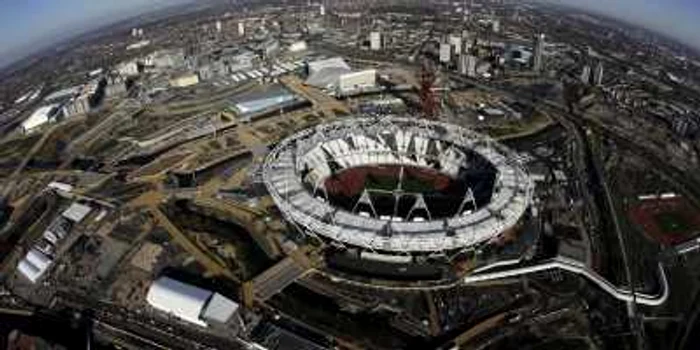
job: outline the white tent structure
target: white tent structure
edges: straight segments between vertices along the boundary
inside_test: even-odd
[[[147,302],[155,308],[175,316],[181,319],[201,326],[206,327],[206,323],[200,319],[200,315],[207,301],[211,297],[212,292],[171,279],[167,277],[161,277],[152,284],[148,292],[147,297]]]
[[[150,305],[159,310],[173,315],[185,321],[193,323],[203,327],[208,327],[207,322],[211,322],[226,323],[235,313],[238,309],[238,304],[231,300],[219,294],[166,277],[162,277],[153,282],[149,289],[146,299]]]
[[[311,62],[309,64],[309,75],[306,81],[306,84],[323,89],[327,89],[331,90],[337,87],[340,77],[344,75],[352,72],[352,70],[348,64],[340,57],[339,57]]]

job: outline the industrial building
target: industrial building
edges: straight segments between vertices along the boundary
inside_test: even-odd
[[[32,283],[36,283],[41,277],[46,272],[53,262],[53,260],[32,247],[20,262],[17,267],[18,271]]]
[[[135,76],[139,75],[139,71],[138,62],[134,60],[131,61],[123,62],[116,66],[116,71],[120,76],[124,77],[128,77]]]
[[[367,70],[345,74],[341,75],[338,80],[338,89],[337,89],[340,94],[345,94],[351,92],[361,91],[368,88],[372,88],[376,86],[376,70]]]
[[[477,70],[478,58],[473,55],[461,55],[459,61],[459,73],[468,77],[477,77]]]
[[[20,274],[32,283],[36,283],[46,272],[50,268],[53,263],[52,255],[53,255],[56,247],[69,233],[73,226],[83,221],[92,210],[90,206],[76,202],[74,202],[56,218],[49,225],[45,230],[41,238],[31,247],[26,255],[19,263],[17,267]],[[59,188],[63,190],[72,189],[70,185],[63,184],[54,182],[50,184],[50,188]]]
[[[174,49],[172,50],[161,50],[154,52],[146,57],[144,61],[144,65],[160,70],[174,69],[182,67],[185,65],[185,57],[184,50],[180,49]]]
[[[289,47],[288,50],[288,51],[293,53],[305,51],[308,49],[307,43],[304,41],[300,41],[292,43]]]
[[[92,210],[93,209],[89,206],[77,202],[73,202],[62,214],[62,216],[76,223],[80,222],[88,215],[89,215]]]
[[[63,103],[69,100],[75,96],[79,94],[83,87],[79,85],[78,86],[74,86],[62,89],[54,92],[46,96],[43,100],[47,103]]]
[[[172,315],[180,319],[203,327],[207,327],[213,324],[225,324],[231,320],[237,312],[239,307],[237,303],[219,294],[166,277],[161,277],[152,283],[146,297],[148,304],[159,310]]]
[[[193,86],[199,83],[199,75],[192,73],[188,73],[183,75],[177,76],[170,80],[170,85],[177,88]]]
[[[285,108],[304,101],[302,98],[280,85],[273,85],[261,90],[247,93],[237,97],[232,101],[234,111],[241,117],[245,119],[257,113],[275,109]]]

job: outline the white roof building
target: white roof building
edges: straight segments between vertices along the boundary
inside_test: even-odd
[[[134,50],[143,48],[151,44],[150,40],[143,40],[129,45],[125,48],[128,50]]]
[[[70,205],[70,207],[63,212],[62,216],[76,223],[81,222],[92,210],[92,208],[86,205],[75,202]]]
[[[17,267],[17,270],[31,282],[36,283],[41,276],[46,272],[51,265],[53,261],[42,253],[33,248],[32,248],[20,262]]]
[[[33,265],[25,260],[22,260],[18,265],[18,271],[31,282],[34,283],[42,276],[45,271],[40,270],[39,268]]]
[[[225,323],[232,318],[238,309],[239,305],[235,302],[217,293],[214,293],[202,314],[202,319],[211,322]]]
[[[288,49],[291,52],[299,52],[306,51],[308,47],[306,42],[304,41],[299,41],[291,44]]]
[[[79,86],[74,86],[62,89],[54,92],[45,97],[43,101],[51,103],[67,100],[80,93],[82,86],[78,85]]]
[[[337,84],[338,90],[343,93],[353,91],[358,91],[367,88],[376,87],[376,78],[377,72],[373,69],[370,70],[367,70],[345,74],[340,76]]]
[[[328,59],[311,62],[309,64],[309,74],[312,75],[319,73],[321,70],[329,68],[344,69],[350,71],[351,69],[347,63],[340,57],[336,57]]]
[[[32,115],[24,121],[22,122],[21,126],[24,132],[28,133],[34,130],[44,124],[50,121],[50,119],[53,115],[57,106],[56,104],[51,104],[41,107],[34,111]]]
[[[191,73],[186,73],[188,74],[181,75],[174,78],[170,80],[170,85],[173,87],[187,87],[195,85],[199,83],[199,77],[197,74]]]
[[[331,90],[335,89],[338,85],[341,76],[352,73],[352,70],[348,64],[340,57],[311,62],[309,64],[309,75],[305,83],[319,88]]]
[[[149,304],[155,308],[175,316],[183,320],[205,327],[207,326],[200,318],[201,313],[212,292],[171,279],[167,277],[161,277],[152,284],[149,290],[146,298]]]
[[[170,314],[185,321],[196,324],[203,327],[207,327],[207,322],[213,321],[222,323],[226,323],[238,309],[238,304],[219,294],[198,287],[183,283],[167,277],[162,277],[153,282],[149,289],[146,299],[150,305],[159,310]]]
[[[134,60],[135,61],[131,61],[123,62],[118,65],[117,64],[116,70],[120,75],[124,77],[135,76],[139,74],[138,65],[138,63]]]
[[[54,245],[55,245],[58,243],[59,239],[59,237],[55,234],[49,230],[45,230],[47,231],[44,231],[43,237],[49,242]]]
[[[72,185],[60,182],[55,182],[55,181],[48,184],[47,187],[53,189],[64,192],[66,192],[71,193],[74,188]]]
[[[46,270],[52,264],[52,260],[45,255],[34,249],[30,249],[26,256],[25,255],[25,260],[35,266],[41,270]]]

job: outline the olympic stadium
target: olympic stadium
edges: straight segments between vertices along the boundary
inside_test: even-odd
[[[364,255],[395,262],[409,262],[416,257],[455,253],[464,250],[473,250],[496,239],[519,222],[529,207],[533,185],[519,155],[489,137],[455,125],[423,119],[393,116],[352,118],[315,126],[284,139],[268,154],[263,167],[263,180],[272,198],[286,220],[302,234],[318,238],[332,246],[359,251]]]

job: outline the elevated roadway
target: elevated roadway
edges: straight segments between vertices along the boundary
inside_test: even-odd
[[[670,289],[663,266],[659,263],[660,292],[654,295],[637,292],[632,292],[614,285],[594,271],[590,269],[580,262],[572,259],[562,257],[558,257],[547,262],[531,266],[511,269],[502,271],[472,275],[464,277],[462,281],[468,285],[475,284],[480,282],[496,280],[531,274],[550,270],[559,269],[580,275],[592,282],[616,299],[626,302],[634,302],[648,306],[659,306],[665,303],[668,299],[670,293]]]
[[[312,269],[310,265],[303,266],[307,263],[300,262],[292,256],[288,256],[276,264],[253,279],[252,283],[253,293],[256,299],[263,302],[275,295],[304,275]]]

